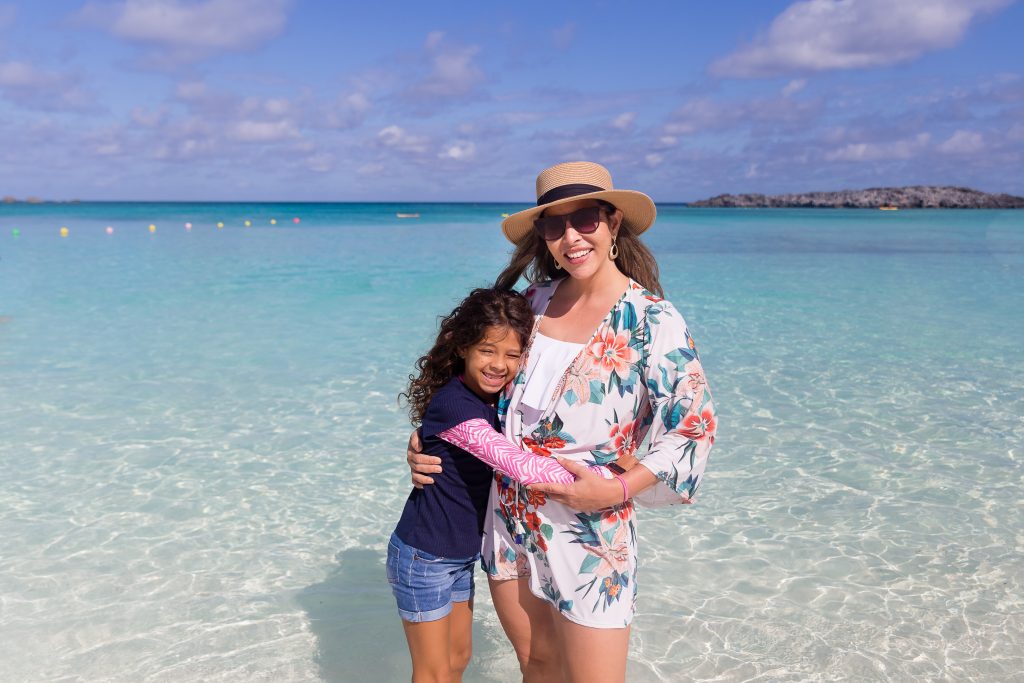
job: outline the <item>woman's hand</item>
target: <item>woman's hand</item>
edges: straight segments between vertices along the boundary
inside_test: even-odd
[[[440,457],[427,455],[422,453],[422,443],[417,429],[410,436],[407,448],[407,462],[411,471],[411,481],[415,488],[421,488],[425,485],[434,484],[434,479],[428,475],[442,472]]]
[[[611,507],[623,503],[623,490],[621,484],[615,479],[605,479],[581,463],[558,457],[558,462],[576,477],[576,481],[571,485],[557,484],[536,484],[528,486],[527,489],[543,492],[550,498],[571,508],[583,512],[591,512]]]

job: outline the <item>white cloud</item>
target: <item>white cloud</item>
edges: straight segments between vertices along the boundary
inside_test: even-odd
[[[339,96],[333,104],[327,106],[325,118],[327,127],[338,129],[352,128],[360,124],[372,107],[370,99],[362,92],[357,91]]]
[[[612,127],[622,131],[629,130],[633,125],[636,118],[636,112],[624,112],[615,118],[611,123]]]
[[[834,0],[804,0],[792,4],[773,21],[768,30],[751,43],[712,64],[711,70],[715,75],[743,78],[769,77],[793,73],[882,66],[911,60],[926,52],[951,47],[961,40],[971,22],[980,15],[998,10],[1010,4],[1012,0]]]
[[[425,44],[426,52],[431,64],[431,71],[422,82],[413,88],[414,94],[445,98],[465,96],[484,80],[483,72],[473,62],[479,51],[479,47],[454,45],[447,41],[443,33],[435,31],[429,34]]]
[[[865,162],[900,159],[910,159],[921,153],[927,146],[931,137],[929,133],[921,133],[913,137],[885,142],[870,142],[852,143],[826,154],[825,158],[829,161],[842,161]]]
[[[664,159],[663,155],[655,153],[650,153],[644,156],[644,160],[646,165],[651,168],[654,168],[658,166],[662,163]]]
[[[0,63],[0,90],[11,100],[31,108],[58,110],[87,110],[92,104],[92,96],[83,89],[75,75],[43,69],[24,61],[9,61]]]
[[[262,105],[263,109],[269,116],[276,117],[280,117],[289,113],[291,109],[291,104],[286,98],[274,98],[263,101]]]
[[[228,131],[231,138],[240,142],[263,143],[280,141],[298,136],[298,131],[294,123],[288,120],[282,120],[270,122],[264,121],[242,120],[232,125]]]
[[[185,2],[181,0],[125,0],[117,3],[88,3],[77,15],[81,21],[98,26],[121,38],[156,47],[176,61],[187,62],[198,61],[214,53],[247,50],[260,46],[280,34],[287,20],[287,11],[293,0],[207,0],[203,2]]]
[[[53,78],[51,74],[44,72],[25,62],[13,61],[0,64],[0,87],[9,88],[17,88],[32,87],[53,82]]]
[[[807,81],[806,79],[793,79],[782,89],[781,93],[783,97],[788,97],[805,88]]]
[[[698,131],[719,128],[726,125],[744,115],[740,107],[720,104],[706,97],[688,102],[677,110],[664,128],[669,137],[692,134]]]
[[[719,101],[706,97],[689,101],[672,113],[662,128],[664,146],[672,146],[668,142],[674,138],[712,131],[767,125],[776,127],[803,128],[815,124],[822,108],[819,100],[790,98],[781,95],[760,99]]]
[[[438,156],[443,159],[449,159],[459,161],[467,161],[473,159],[476,151],[475,144],[471,141],[457,141],[444,149]]]
[[[961,130],[956,130],[952,136],[938,146],[939,151],[946,154],[963,155],[973,154],[981,151],[984,147],[984,143],[981,134],[973,131]]]
[[[377,135],[377,139],[383,146],[401,151],[418,154],[422,154],[426,152],[430,141],[425,137],[411,134],[404,129],[396,125],[390,125],[380,130]]]

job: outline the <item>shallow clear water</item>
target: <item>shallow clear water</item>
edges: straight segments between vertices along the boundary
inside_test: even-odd
[[[0,208],[0,681],[392,681],[407,678],[409,667],[402,632],[383,574],[385,542],[408,491],[403,445],[410,427],[395,398],[441,315],[470,287],[492,281],[508,253],[496,226],[506,205],[83,205]],[[704,211],[665,206],[647,241],[659,259],[668,295],[687,318],[699,345],[720,413],[720,431],[699,504],[683,510],[641,511],[640,609],[634,628],[628,680],[1011,680],[1024,670],[1024,452],[1024,212]],[[514,681],[518,669],[481,584],[474,657],[467,681]],[[397,220],[394,212],[420,212],[421,219]]]

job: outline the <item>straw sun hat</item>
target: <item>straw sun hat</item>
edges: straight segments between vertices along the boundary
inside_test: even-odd
[[[582,199],[596,199],[611,203],[623,213],[623,225],[634,234],[641,234],[654,222],[656,215],[656,206],[649,196],[639,191],[614,189],[611,176],[607,169],[597,163],[577,161],[559,164],[543,170],[538,176],[536,182],[537,206],[508,216],[502,223],[503,234],[513,243],[521,242],[533,229],[533,222],[548,207]]]

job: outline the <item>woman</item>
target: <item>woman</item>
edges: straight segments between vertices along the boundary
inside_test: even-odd
[[[637,558],[633,500],[650,506],[690,503],[701,480],[716,430],[714,407],[693,342],[679,313],[662,296],[656,261],[637,237],[654,222],[656,211],[651,199],[638,191],[614,190],[609,172],[595,163],[571,162],[545,169],[537,178],[537,206],[508,217],[502,224],[504,235],[516,245],[510,264],[497,279],[497,287],[512,287],[524,273],[533,284],[525,291],[536,317],[527,355],[499,405],[505,435],[537,454],[554,456],[578,478],[572,485],[540,484],[524,488],[498,474],[491,492],[482,556],[498,618],[517,653],[525,681],[623,681],[636,593]],[[411,443],[409,458],[415,485],[429,484],[438,467]],[[587,465],[606,465],[613,474],[607,479],[587,469]],[[651,446],[638,462],[633,453],[648,434]]]

